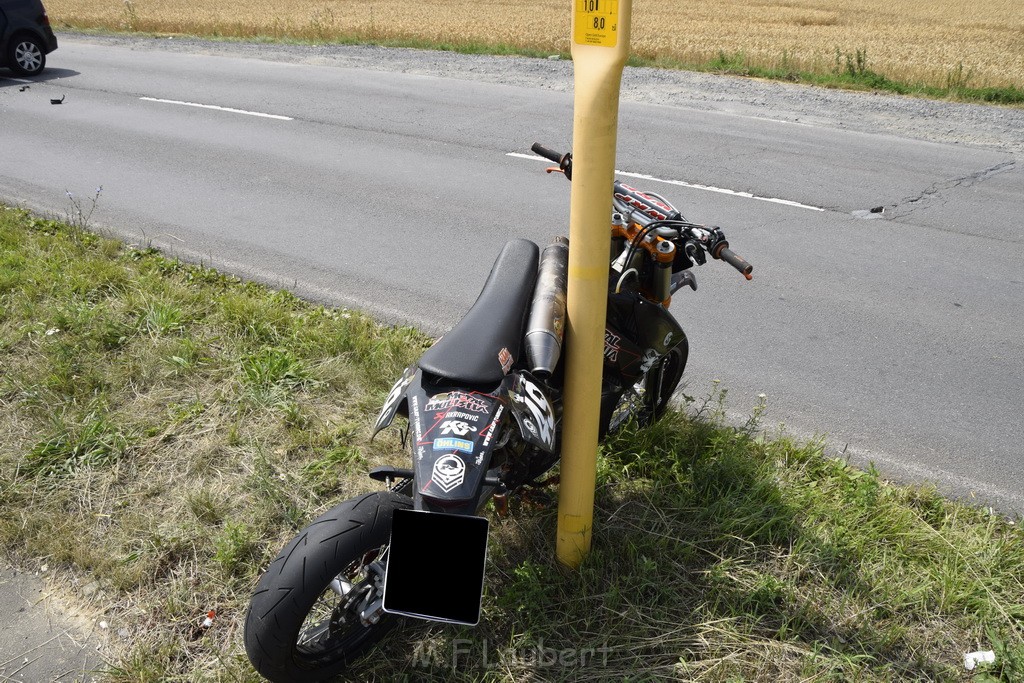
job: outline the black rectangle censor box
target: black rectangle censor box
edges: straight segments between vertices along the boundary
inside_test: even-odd
[[[451,623],[476,625],[480,619],[489,522],[486,518],[411,510],[396,510],[393,514],[391,538],[385,581],[383,605],[386,612],[395,614]]]

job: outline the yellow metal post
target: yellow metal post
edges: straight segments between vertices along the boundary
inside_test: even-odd
[[[569,261],[567,298],[566,383],[564,398],[562,459],[556,551],[559,561],[575,569],[590,550],[594,499],[609,262],[611,195],[613,181],[621,74],[628,56],[632,0],[573,0],[571,53],[573,57],[575,89]]]

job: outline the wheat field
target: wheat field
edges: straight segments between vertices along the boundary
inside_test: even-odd
[[[700,64],[724,55],[752,66],[824,73],[836,69],[838,57],[862,52],[870,70],[901,82],[946,86],[953,80],[972,87],[1024,87],[1024,0],[780,0],[634,0],[631,52],[639,57]],[[514,49],[566,52],[569,46],[570,0],[527,0],[517,5],[476,0],[365,1],[267,0],[221,0],[201,3],[194,0],[47,0],[50,15],[56,26],[150,32],[326,41],[335,40],[404,41],[425,43],[505,45]]]

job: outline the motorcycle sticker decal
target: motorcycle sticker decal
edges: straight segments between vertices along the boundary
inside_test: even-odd
[[[486,436],[482,444],[482,448],[486,449],[489,445],[500,423],[500,419],[504,410],[504,406],[499,406],[495,414],[492,422],[485,428]]]
[[[503,374],[507,375],[511,368],[514,362],[512,355],[507,348],[502,348],[498,355],[498,360],[503,370]]]
[[[647,215],[658,220],[666,220],[673,209],[664,203],[632,187],[622,184],[621,187],[628,191],[636,194],[636,197],[624,193],[616,192],[614,196],[629,205],[640,210]],[[643,200],[645,200],[651,204],[645,204]]]
[[[454,410],[449,410],[445,412],[440,412],[435,415],[436,420],[445,418],[458,419],[465,421],[470,421],[474,423],[478,422],[481,416],[477,414],[468,413]]]
[[[432,412],[448,411],[454,409],[478,413],[486,413],[489,409],[491,396],[457,391],[439,393],[429,398],[425,407],[425,411]]]
[[[644,354],[642,359],[640,371],[641,375],[647,373],[659,359],[659,353],[654,349],[648,349]]]
[[[605,342],[604,353],[605,359],[609,362],[614,363],[617,361],[620,348],[621,337],[606,329],[605,334]]]
[[[434,439],[433,446],[434,450],[455,450],[464,452],[468,454],[472,454],[474,450],[474,443],[468,440],[449,437]]]
[[[449,420],[440,424],[440,433],[445,435],[450,434],[454,434],[458,436],[465,436],[471,432],[476,432],[477,429],[465,422]]]
[[[385,401],[375,425],[375,432],[383,428],[404,394],[416,373],[409,367],[395,383]]]
[[[521,417],[521,423],[525,429],[537,437],[546,449],[553,452],[555,447],[555,416],[546,396],[540,388],[532,382],[524,377],[520,377],[515,390],[509,394],[516,405],[524,409],[527,414]]]
[[[411,409],[410,413],[413,419],[414,435],[416,439],[420,439],[423,434],[422,424],[419,407],[419,397],[414,395],[410,398],[412,411]]]
[[[432,480],[443,492],[448,493],[463,483],[465,477],[466,467],[465,463],[458,455],[451,454],[440,457],[434,464],[432,475]]]

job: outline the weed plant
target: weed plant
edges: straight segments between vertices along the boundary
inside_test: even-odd
[[[54,586],[108,623],[104,681],[257,681],[241,649],[241,632],[249,591],[281,545],[314,516],[343,499],[377,486],[365,473],[377,464],[406,464],[396,435],[386,432],[370,443],[369,430],[392,381],[430,342],[415,330],[380,326],[358,312],[318,307],[277,292],[13,209],[0,209],[0,543],[9,559],[28,569],[47,563]],[[1024,535],[1016,525],[990,512],[950,502],[930,488],[900,487],[825,455],[821,443],[801,443],[762,431],[763,403],[741,429],[723,423],[725,393],[718,390],[645,430],[628,427],[603,445],[599,461],[593,550],[578,572],[565,570],[554,559],[556,508],[543,494],[516,502],[509,517],[493,517],[483,622],[475,629],[409,621],[352,670],[351,680],[549,681],[554,680],[846,681],[964,680],[963,653],[995,649],[998,661],[973,672],[973,680],[1020,681],[1024,675]],[[424,580],[443,587],[444,562],[425,557]],[[195,628],[209,609],[218,610],[213,628]]]

